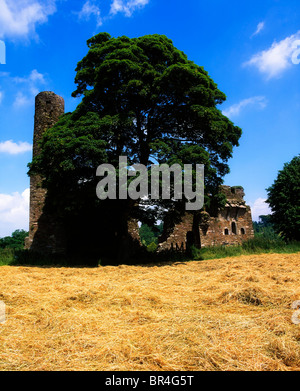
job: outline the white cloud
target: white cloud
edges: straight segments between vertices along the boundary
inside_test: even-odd
[[[263,109],[266,107],[267,103],[267,99],[263,96],[254,96],[256,97],[251,97],[243,100],[231,106],[227,109],[223,110],[222,113],[226,116],[230,118],[236,116],[238,116],[241,112],[243,110],[247,107],[250,106],[254,106]]]
[[[0,92],[0,103],[1,105],[4,95],[4,94],[1,90]]]
[[[89,20],[91,16],[96,16],[97,26],[101,26],[102,24],[102,20],[100,8],[94,4],[89,0],[85,2],[81,10],[78,14],[79,19],[88,20]]]
[[[259,22],[261,23],[258,23],[256,30],[252,35],[251,37],[252,37],[259,34],[264,28],[265,24],[264,22]]]
[[[150,0],[111,0],[109,14],[102,16],[101,10],[97,4],[97,0],[86,0],[82,8],[79,12],[75,12],[80,20],[90,21],[91,17],[95,17],[97,22],[97,27],[101,26],[105,20],[110,19],[117,14],[120,13],[124,14],[127,17],[131,17],[135,10],[142,8],[149,3]]]
[[[13,77],[13,81],[18,84],[24,85],[23,90],[19,90],[15,96],[15,100],[13,104],[14,108],[20,108],[27,105],[33,104],[34,101],[33,98],[35,96],[41,91],[41,87],[46,84],[45,76],[34,69],[29,75],[28,77]]]
[[[260,72],[266,75],[268,79],[280,76],[282,73],[293,65],[292,60],[292,56],[295,49],[295,41],[300,39],[300,29],[297,33],[290,36],[278,42],[274,42],[269,49],[260,52],[256,54],[248,61],[243,64],[245,66],[253,66],[257,68]]]
[[[17,229],[21,229],[28,230],[29,222],[29,198],[30,192],[28,187],[20,194],[19,192],[15,192],[12,194],[0,194],[0,237],[8,236]]]
[[[34,83],[35,82],[45,83],[44,75],[40,73],[35,69],[34,69],[29,76],[29,81]]]
[[[16,96],[14,101],[13,106],[15,108],[20,108],[31,104],[32,103],[29,97],[24,94],[24,93],[19,91]]]
[[[257,199],[253,202],[255,203],[249,203],[251,208],[252,216],[252,220],[257,221],[259,221],[259,216],[262,215],[266,215],[271,214],[271,210],[269,206],[266,202],[266,199],[260,198]]]
[[[37,83],[35,82],[45,83],[45,79],[44,75],[40,73],[35,69],[33,70],[32,70],[28,77],[14,77],[13,80],[17,83]]]
[[[141,8],[148,4],[150,0],[114,0],[111,4],[110,13],[114,15],[120,12],[125,14],[125,16],[130,17],[136,9]]]
[[[45,1],[37,0],[0,0],[0,38],[17,38],[15,37],[22,38],[27,37],[31,32],[35,33],[35,28],[37,24],[41,24],[47,22],[49,16],[56,12],[55,0],[49,0]]]
[[[32,145],[26,142],[20,142],[16,143],[11,140],[7,140],[9,141],[0,142],[0,153],[6,153],[11,155],[15,155],[30,151],[32,151]]]

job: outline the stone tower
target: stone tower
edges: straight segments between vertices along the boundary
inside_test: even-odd
[[[62,242],[62,237],[59,236],[58,227],[53,216],[46,216],[43,210],[46,194],[46,189],[42,188],[42,178],[37,175],[30,177],[30,205],[29,228],[29,236],[26,238],[25,247],[33,251],[46,253],[61,252]],[[33,157],[38,156],[40,152],[39,142],[44,132],[55,124],[64,112],[64,99],[52,92],[46,91],[38,94],[35,99],[34,135],[33,140]]]

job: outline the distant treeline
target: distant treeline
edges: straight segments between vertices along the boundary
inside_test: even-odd
[[[4,249],[5,248],[9,248],[19,250],[19,249],[23,249],[24,247],[25,238],[28,236],[28,232],[24,230],[15,230],[12,234],[11,236],[7,236],[3,238],[0,238],[0,248]]]
[[[271,221],[271,215],[260,215],[259,218],[259,222],[253,221],[253,227],[255,236],[262,236],[269,239],[275,239],[279,235],[275,232],[274,225]]]

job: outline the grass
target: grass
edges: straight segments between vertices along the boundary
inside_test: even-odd
[[[78,256],[69,256],[57,254],[45,254],[35,253],[28,250],[17,250],[9,248],[0,249],[0,266],[8,265],[13,266],[19,265],[36,266],[88,266],[86,265],[94,266],[98,266],[100,260],[92,259],[86,257]]]
[[[269,237],[258,235],[240,245],[232,246],[221,246],[207,247],[200,250],[196,248],[192,248],[189,254],[185,254],[180,252],[173,252],[167,251],[157,254],[148,251],[144,251],[138,255],[137,259],[132,260],[132,264],[138,264],[159,263],[169,261],[176,261],[203,260],[224,258],[234,256],[268,253],[295,253],[300,251],[300,242],[293,242],[287,243],[278,237]],[[0,249],[0,266],[7,265],[20,265],[43,266],[81,266],[88,265],[94,267],[100,265],[110,264],[112,260],[107,260],[98,258],[88,259],[87,256],[69,257],[62,255],[44,255],[33,253],[27,250],[16,250],[8,248],[4,249]]]
[[[293,254],[258,254],[229,257],[224,259],[166,263],[140,266],[105,266],[87,268],[3,266],[0,270],[0,299],[6,303],[6,322],[0,325],[0,371],[56,370],[155,370],[182,370],[225,371],[230,370],[253,371],[283,371],[300,370],[300,326],[290,321],[294,311],[291,307],[292,302],[300,299],[300,252]]]
[[[194,256],[195,259],[215,259],[229,257],[234,256],[267,253],[295,253],[300,251],[300,242],[293,242],[287,243],[279,238],[273,239],[269,239],[262,236],[257,236],[253,238],[246,241],[241,245],[237,246],[218,246],[203,248],[199,251],[195,251]]]
[[[10,248],[6,248],[4,249],[0,248],[0,266],[12,264],[15,258],[15,250]]]

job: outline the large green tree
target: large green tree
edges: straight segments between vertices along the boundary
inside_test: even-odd
[[[83,98],[74,112],[65,114],[57,124],[46,132],[42,142],[42,153],[30,164],[30,174],[40,173],[45,179],[44,185],[48,188],[48,207],[73,217],[74,223],[80,221],[79,216],[86,216],[86,227],[91,225],[91,215],[95,220],[94,229],[96,233],[104,221],[115,221],[115,227],[110,230],[107,222],[105,232],[109,235],[126,229],[124,223],[129,215],[151,225],[159,214],[161,219],[165,210],[171,207],[174,201],[159,200],[155,202],[157,208],[145,209],[141,207],[141,202],[118,200],[101,201],[96,198],[95,191],[97,179],[95,175],[97,166],[102,163],[109,163],[118,166],[119,155],[127,155],[129,165],[140,163],[150,167],[151,163],[205,164],[205,200],[206,208],[215,208],[225,201],[218,193],[218,188],[222,181],[222,177],[229,172],[228,161],[241,135],[241,129],[233,124],[221,111],[218,106],[224,102],[226,97],[202,66],[198,66],[181,51],[175,48],[171,40],[161,35],[149,35],[136,38],[121,37],[115,38],[106,33],[100,33],[87,41],[88,53],[77,65],[75,82],[77,87],[72,96]]]
[[[272,185],[267,189],[268,197],[267,202],[270,206],[272,211],[271,220],[273,224],[275,231],[287,240],[300,240],[300,196],[299,198],[300,190],[300,154],[292,159],[289,163],[285,163],[283,169],[279,171],[276,179]]]

